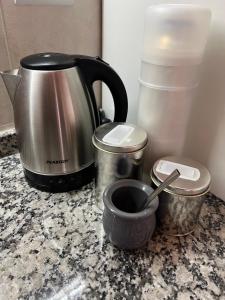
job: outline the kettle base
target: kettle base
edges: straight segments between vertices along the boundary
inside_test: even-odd
[[[63,192],[67,192],[69,191],[78,189],[87,184],[90,183],[95,176],[95,168],[94,164],[93,164],[88,167],[78,172],[75,172],[70,174],[50,176],[51,175],[41,175],[30,171],[26,169],[24,169],[25,177],[27,181],[30,186],[40,190],[43,191],[55,193]]]

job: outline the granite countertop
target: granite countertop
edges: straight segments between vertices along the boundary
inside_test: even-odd
[[[69,299],[182,299],[225,299],[225,202],[209,194],[203,206],[199,224],[194,234],[184,237],[169,237],[157,230],[146,248],[138,251],[126,251],[117,249],[105,239],[101,221],[102,215],[95,204],[94,189],[94,183],[90,184],[77,191],[67,193],[53,194],[42,192],[29,187],[24,178],[15,143],[9,146],[9,137],[4,137],[1,141],[0,152],[0,276],[0,299]]]

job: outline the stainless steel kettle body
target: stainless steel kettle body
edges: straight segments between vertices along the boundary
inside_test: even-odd
[[[125,122],[127,113],[127,98],[124,86],[118,75],[104,62],[98,58],[91,57],[51,53],[44,53],[29,56],[21,60],[21,66],[18,72],[18,81],[15,89],[13,102],[15,126],[18,137],[20,154],[26,177],[31,185],[44,190],[56,192],[70,190],[79,187],[93,179],[94,169],[93,165],[94,159],[91,139],[94,130],[101,122],[97,108],[92,83],[96,80],[103,80],[109,87],[113,95],[115,106],[115,118]]]

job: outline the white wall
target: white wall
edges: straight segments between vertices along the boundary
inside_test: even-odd
[[[212,24],[210,34],[202,67],[202,81],[198,90],[198,96],[194,103],[188,133],[186,139],[186,144],[184,154],[201,162],[209,168],[213,178],[212,187],[212,191],[225,200],[225,90],[225,1],[221,0],[193,0],[189,1],[143,0],[104,0],[103,15],[103,57],[107,61],[116,69],[123,80],[127,89],[129,100],[129,108],[128,121],[132,122],[136,121],[138,90],[138,78],[140,70],[140,56],[142,44],[144,21],[144,12],[147,6],[151,4],[162,3],[187,3],[200,4],[211,9],[212,13]],[[112,114],[112,106],[108,92],[104,88],[103,93],[103,106],[107,108],[108,115]]]

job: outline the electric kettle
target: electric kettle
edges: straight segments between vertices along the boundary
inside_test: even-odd
[[[21,160],[27,181],[30,185],[42,190],[53,192],[61,192],[76,189],[91,181],[94,176],[94,156],[91,141],[94,129],[102,123],[101,116],[98,110],[92,84],[97,80],[103,81],[109,88],[113,97],[115,109],[114,122],[126,122],[128,104],[126,90],[119,76],[109,65],[98,57],[94,57],[56,53],[41,53],[28,56],[21,60],[19,70],[1,72],[2,77],[13,105],[15,126],[17,135]]]

